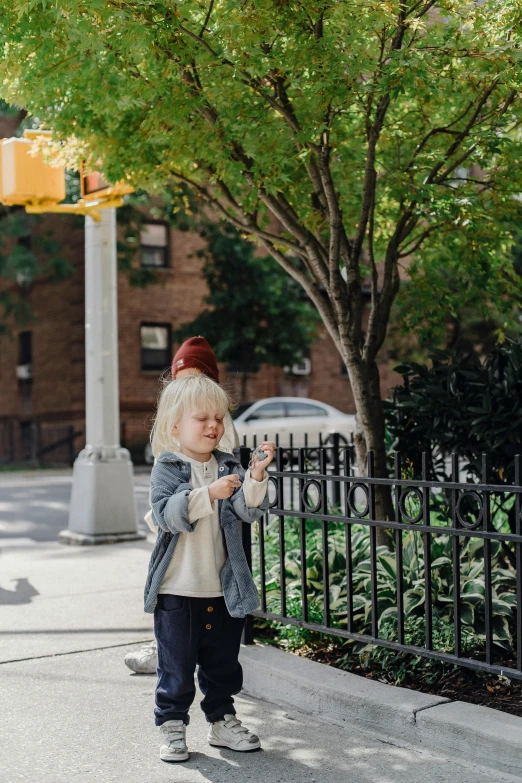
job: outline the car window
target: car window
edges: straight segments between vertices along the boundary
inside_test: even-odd
[[[243,403],[237,406],[232,412],[232,418],[235,419],[237,418],[252,406],[253,402],[246,402],[248,403]]]
[[[286,416],[284,404],[279,402],[274,403],[269,403],[259,406],[247,419],[247,421],[259,419],[280,418]]]
[[[287,415],[291,417],[305,417],[320,416],[324,417],[327,416],[327,411],[319,406],[308,403],[301,403],[287,402]]]

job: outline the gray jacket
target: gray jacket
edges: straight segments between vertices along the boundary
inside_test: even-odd
[[[151,556],[144,594],[144,608],[146,612],[153,613],[156,605],[158,592],[176,547],[180,532],[191,534],[199,522],[190,523],[188,516],[189,495],[193,488],[190,484],[191,468],[189,463],[185,462],[173,453],[165,451],[160,454],[151,472],[150,499],[153,523],[158,526],[158,537]],[[259,508],[247,508],[242,486],[235,489],[230,499],[219,500],[219,517],[223,533],[227,557],[221,573],[221,581],[226,605],[231,617],[243,617],[259,607],[259,599],[256,587],[246,560],[241,538],[240,521],[251,523],[259,519],[269,506],[268,493]],[[245,473],[237,459],[230,454],[215,450],[213,454],[217,460],[219,477],[237,472],[243,482]]]

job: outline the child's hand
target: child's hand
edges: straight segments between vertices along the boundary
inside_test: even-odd
[[[275,455],[275,450],[276,446],[274,442],[266,441],[261,444],[258,448],[266,454],[266,458],[261,461],[254,455],[254,466],[251,471],[252,478],[253,478],[257,481],[262,481],[264,477],[264,471],[273,460]]]
[[[211,504],[215,499],[224,499],[229,498],[237,487],[242,486],[237,473],[222,477],[209,485],[209,496]]]

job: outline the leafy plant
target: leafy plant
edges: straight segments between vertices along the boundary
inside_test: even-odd
[[[395,369],[403,375],[404,385],[395,387],[385,407],[389,454],[396,450],[410,459],[410,475],[420,475],[420,453],[427,452],[430,476],[448,480],[451,474],[450,453],[458,453],[460,458],[459,468],[473,480],[483,480],[483,453],[486,457],[486,481],[499,485],[513,484],[515,479],[515,455],[522,452],[522,410],[520,403],[522,392],[522,336],[516,340],[507,338],[497,344],[484,360],[477,352],[437,351],[431,354],[432,367],[415,363],[403,364]],[[499,531],[516,532],[516,511],[514,495],[507,492],[493,492],[489,495],[492,526]],[[447,519],[451,518],[449,497],[445,492],[432,497],[441,517]],[[515,568],[514,546],[504,542],[501,550]]]
[[[377,672],[387,681],[395,685],[401,685],[414,676],[428,685],[432,685],[440,681],[441,677],[456,669],[455,665],[446,662],[405,653],[381,646],[372,646],[358,656],[363,670]],[[432,631],[434,648],[441,653],[453,654],[455,645],[454,628],[444,618],[437,616],[433,620]],[[405,630],[404,644],[420,647],[424,647],[425,637],[425,618],[415,617]],[[391,616],[382,621],[380,634],[383,639],[396,642],[398,638],[396,617]],[[476,650],[476,640],[469,628],[465,628],[462,634],[461,645],[463,654],[473,654]],[[337,662],[340,669],[353,670],[354,653],[348,653]]]
[[[460,546],[459,555],[461,596],[459,605],[463,634],[473,638],[476,649],[483,649],[485,638],[484,611],[484,544],[482,539],[469,538]],[[516,576],[514,571],[506,567],[500,544],[494,540],[491,544],[493,634],[494,644],[505,650],[511,649],[516,606]],[[351,550],[353,611],[355,630],[360,633],[371,633],[372,608],[370,547],[369,528],[362,525],[353,525],[352,530]],[[452,538],[442,532],[431,534],[431,598],[435,622],[452,626],[454,617]],[[404,609],[406,628],[424,616],[425,598],[425,563],[422,537],[413,531],[402,533],[403,570],[402,575]],[[344,526],[340,523],[329,523],[328,552],[330,608],[333,628],[346,628],[347,616],[346,564],[346,546]],[[311,621],[324,624],[322,531],[318,522],[307,520],[306,525],[306,588]],[[288,616],[302,617],[301,580],[300,521],[294,518],[285,518],[285,574]],[[385,547],[377,547],[377,596],[379,616],[379,633],[384,633],[390,618],[396,623],[397,611],[397,582],[396,557]],[[279,553],[279,522],[274,518],[264,530],[266,587],[268,610],[279,614],[281,595]],[[260,587],[260,564],[256,546],[254,556],[254,575]],[[300,637],[299,632],[288,629],[285,638],[292,638],[293,643]],[[358,645],[358,651],[365,650],[365,645]]]
[[[290,651],[296,651],[310,646],[317,642],[318,633],[310,629],[291,624],[277,623],[273,623],[272,628],[274,629],[276,638],[280,644]],[[308,622],[320,624],[323,620],[323,614],[322,609],[313,598],[308,607]],[[292,597],[287,601],[287,616],[291,617],[302,618],[302,603],[300,598]],[[332,641],[333,637],[326,635],[321,635],[321,644],[327,644]]]
[[[405,363],[395,368],[403,377],[403,385],[395,387],[385,405],[387,429],[392,439],[391,448],[405,455],[419,455],[423,452],[439,455],[439,460],[431,466],[434,474],[445,475],[445,466],[440,457],[456,451],[467,463],[461,466],[475,479],[482,479],[482,454],[488,454],[488,478],[498,483],[508,483],[514,480],[513,456],[522,451],[522,409],[519,402],[522,395],[522,336],[516,340],[508,338],[496,345],[485,359],[475,352],[436,351],[431,354],[432,367],[413,363]]]

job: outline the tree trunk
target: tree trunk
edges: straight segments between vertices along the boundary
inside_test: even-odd
[[[366,363],[362,361],[347,365],[357,410],[355,444],[358,469],[361,476],[368,475],[368,452],[372,450],[374,459],[374,476],[380,478],[388,478],[386,459],[384,413],[380,392],[380,379],[378,366],[375,361]],[[392,500],[391,488],[387,486],[375,486],[376,519],[381,520],[389,520],[394,519],[395,512]],[[383,528],[377,527],[377,544],[389,547],[390,543],[388,532]]]

